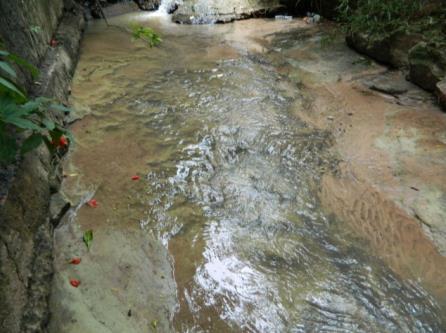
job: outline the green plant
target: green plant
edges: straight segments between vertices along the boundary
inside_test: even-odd
[[[131,26],[131,30],[133,38],[133,40],[136,40],[140,39],[146,41],[149,46],[152,47],[159,45],[162,41],[162,40],[158,34],[152,29],[147,27],[145,27],[138,25],[133,25],[135,26]]]
[[[24,89],[15,83],[17,79],[16,71],[12,65],[14,64],[28,70],[34,78],[38,75],[38,70],[26,61],[17,56],[6,51],[0,43],[0,164],[7,164],[13,162],[19,152],[23,154],[38,147],[40,144],[45,143],[50,150],[55,150],[59,147],[68,145],[67,136],[71,142],[72,140],[71,134],[56,122],[52,120],[50,110],[64,112],[70,112],[68,108],[47,98],[41,97],[33,99],[29,99],[26,94]],[[19,137],[23,139],[22,141],[18,140]]]
[[[446,47],[446,7],[443,0],[339,0],[340,4],[338,7],[338,17],[342,24],[344,29],[347,34],[365,33],[372,38],[382,39],[393,36],[397,33],[414,34],[418,34],[428,41],[436,44],[439,49]]]
[[[93,241],[93,230],[87,230],[86,232],[85,230],[83,237],[83,241],[85,244],[88,250],[90,250],[91,245]]]
[[[373,35],[388,35],[400,31],[405,31],[409,29],[412,21],[422,9],[424,0],[360,0],[341,0],[338,9],[340,20],[345,23],[345,27],[349,33],[353,33],[364,32]]]

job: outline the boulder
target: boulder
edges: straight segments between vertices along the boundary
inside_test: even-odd
[[[221,23],[230,22],[234,20],[257,16],[268,16],[273,14],[284,8],[284,6],[280,4],[280,0],[273,0],[269,1],[263,0],[184,0],[178,6],[178,10],[173,14],[173,19],[175,22],[188,24],[198,24]]]
[[[397,33],[390,36],[373,36],[363,33],[353,33],[355,34],[348,35],[346,39],[349,46],[361,53],[369,56],[378,61],[392,66],[398,68],[403,67],[407,67],[409,63],[408,55],[410,50],[416,45],[423,40],[422,35],[418,34]]]
[[[443,44],[443,47],[434,43],[429,43],[423,42],[418,44],[409,51],[409,79],[416,84],[425,89],[432,92],[436,90],[437,83],[443,79],[446,75],[446,48]]]

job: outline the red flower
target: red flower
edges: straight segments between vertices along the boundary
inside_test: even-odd
[[[87,205],[93,208],[97,208],[98,204],[96,199],[91,199],[91,200],[87,202]]]
[[[59,147],[64,147],[68,146],[68,141],[66,137],[65,136],[61,136],[59,140]]]
[[[70,264],[76,265],[80,264],[81,260],[81,258],[73,258],[72,260],[71,258]]]
[[[140,179],[140,176],[136,175],[132,176],[131,179],[135,181]]]
[[[55,146],[63,148],[67,146],[68,146],[69,142],[66,137],[62,135],[59,139],[59,141],[57,142],[53,140],[51,142],[52,145]]]
[[[75,279],[70,279],[70,284],[74,287],[76,288],[79,287],[79,286],[81,283],[79,280]]]
[[[53,39],[50,40],[50,46],[52,47],[56,47],[58,45],[58,41],[57,40],[53,38]]]

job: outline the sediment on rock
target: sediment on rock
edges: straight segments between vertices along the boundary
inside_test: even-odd
[[[1,186],[5,189],[0,207],[0,326],[6,333],[42,332],[48,321],[48,301],[53,271],[53,228],[50,217],[49,204],[53,196],[58,192],[62,178],[62,171],[59,165],[60,156],[50,154],[46,147],[42,147],[27,154],[14,165],[5,167],[7,177],[2,178]],[[0,10],[2,17],[0,24],[1,37],[10,51],[21,56],[39,68],[41,74],[35,83],[26,72],[19,73],[19,80],[28,90],[30,96],[47,96],[65,103],[69,92],[70,81],[76,65],[81,36],[84,24],[83,11],[73,0],[60,0],[23,2],[0,0]],[[62,116],[53,115],[54,120],[62,124]],[[49,47],[51,38],[58,42],[56,47]]]

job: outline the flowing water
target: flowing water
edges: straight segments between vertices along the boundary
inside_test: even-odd
[[[141,232],[155,236],[169,253],[175,282],[177,303],[170,325],[177,332],[440,332],[445,328],[442,308],[418,283],[397,276],[379,259],[370,254],[368,248],[351,234],[343,232],[345,225],[322,212],[317,196],[320,177],[327,172],[336,172],[337,159],[330,150],[332,139],[329,133],[311,127],[296,116],[295,110],[305,108],[306,96],[297,83],[277,70],[283,64],[278,56],[271,57],[268,45],[239,38],[249,27],[253,33],[263,25],[274,31],[285,30],[290,23],[265,20],[221,26],[177,26],[162,18],[140,14],[133,14],[112,20],[117,25],[135,21],[155,27],[162,35],[163,43],[159,48],[146,48],[141,41],[132,43],[125,32],[96,23],[90,26],[86,35],[73,91],[73,101],[86,117],[73,127],[79,142],[73,157],[77,171],[85,174],[83,183],[102,183],[95,195],[101,204],[118,207],[108,212],[106,223],[97,217],[96,223],[112,228],[139,227]],[[130,171],[143,176],[136,188],[128,189],[119,178],[128,176]],[[280,47],[295,47],[300,41],[290,33]]]

